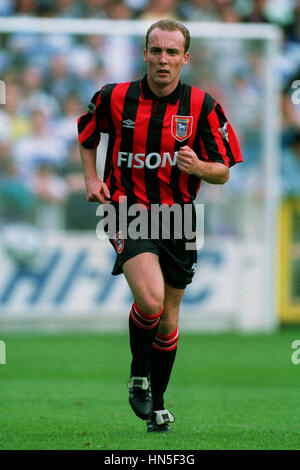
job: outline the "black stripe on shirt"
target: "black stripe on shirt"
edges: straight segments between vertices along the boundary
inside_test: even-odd
[[[201,114],[198,125],[200,128],[200,137],[201,137],[208,157],[211,161],[224,163],[223,157],[218,148],[218,146],[212,131],[208,120],[208,116],[213,110],[216,102],[210,95],[206,93],[205,96],[203,106],[203,116],[201,119]]]
[[[229,159],[229,165],[230,167],[234,165],[235,164],[235,160],[229,143],[227,140],[228,139],[223,139],[223,143],[226,149],[226,153]],[[215,107],[215,111],[217,116],[219,120],[220,125],[221,129],[227,121],[226,117],[222,111],[220,104],[217,104]]]
[[[111,173],[110,188],[111,198],[116,190],[116,180],[114,176],[114,169],[112,163],[113,150],[115,141],[115,131],[111,114],[111,98],[112,92],[116,85],[117,84],[110,84],[105,86],[105,93],[103,93],[103,98],[106,103],[107,114],[106,115],[107,119],[107,123],[109,138],[107,150],[106,157],[104,172],[104,181],[106,181]]]
[[[78,135],[80,136],[85,129],[91,122],[95,118],[95,128],[91,135],[82,142],[82,146],[88,149],[92,149],[95,148],[95,142],[98,142],[100,133],[97,118],[97,113],[95,117],[94,111],[88,111],[81,116],[78,122]],[[96,106],[97,99],[101,93],[101,89],[94,94],[90,103],[89,107],[92,105]],[[102,94],[100,100],[101,98],[100,104],[102,107]]]
[[[156,153],[160,154],[162,131],[164,118],[166,110],[168,103],[166,100],[154,100],[152,108],[153,113],[149,121],[147,137],[146,148],[146,156],[151,153]],[[147,198],[150,203],[160,203],[160,187],[158,175],[158,167],[151,169],[146,167],[145,164],[144,171],[145,185]],[[154,156],[150,162],[152,164],[154,164]]]
[[[134,127],[124,126],[123,124],[127,119],[134,123],[136,120],[137,111],[139,103],[139,98],[141,93],[140,86],[140,81],[133,81],[129,86],[125,96],[122,114],[122,137],[119,151],[129,153],[133,151],[134,133]],[[122,185],[125,189],[128,199],[128,203],[132,204],[137,203],[138,199],[134,194],[134,186],[132,180],[132,167],[127,167],[126,162],[123,162],[121,169],[121,179]]]
[[[193,149],[200,160],[206,160],[202,156],[201,145],[200,147],[201,131],[201,124],[202,122],[212,110],[214,106],[215,102],[210,95],[206,93],[204,97],[197,125],[194,143],[194,147]],[[194,175],[190,175],[188,181],[187,185],[188,187],[188,191],[192,200],[196,199],[196,193],[199,183],[199,178]]]

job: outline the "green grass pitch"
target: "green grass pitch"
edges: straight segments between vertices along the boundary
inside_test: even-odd
[[[300,449],[299,399],[300,365],[294,365],[291,360],[293,340],[300,339],[300,328],[293,328],[270,334],[251,335],[231,334],[181,334],[177,356],[166,399],[166,406],[174,413],[176,420],[172,427],[173,432],[166,435],[146,434],[145,423],[134,415],[129,406],[126,384],[128,380],[130,357],[127,334],[79,334],[24,336],[1,335],[6,345],[6,365],[0,365],[1,398],[0,403],[0,449],[67,449],[144,450],[259,449]]]

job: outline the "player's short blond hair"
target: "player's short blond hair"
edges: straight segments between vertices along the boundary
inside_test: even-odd
[[[184,52],[186,53],[188,50],[190,46],[190,34],[188,29],[181,23],[174,20],[168,19],[161,19],[163,20],[159,20],[151,25],[148,30],[146,34],[146,49],[147,51],[149,37],[150,33],[156,28],[167,31],[176,31],[178,30],[183,34],[184,38]]]

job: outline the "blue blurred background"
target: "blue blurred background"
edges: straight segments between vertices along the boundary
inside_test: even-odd
[[[0,223],[2,228],[11,224],[22,223],[42,231],[48,230],[78,232],[95,231],[97,203],[87,204],[77,141],[76,118],[85,111],[92,95],[106,83],[136,79],[146,72],[143,60],[144,39],[138,36],[111,36],[99,35],[96,30],[94,35],[18,33],[0,33],[0,77],[6,86],[6,103],[0,106]],[[300,106],[295,98],[298,86],[295,82],[300,76],[300,0],[100,0],[2,0],[0,4],[1,17],[81,18],[154,21],[161,18],[173,18],[183,22],[210,22],[275,24],[282,32],[281,50],[276,60],[276,77],[280,86],[281,125],[279,138],[280,142],[280,188],[281,210],[281,228],[289,234],[281,243],[280,253],[285,253],[286,265],[279,267],[278,278],[284,273],[284,309],[293,308],[292,321],[300,319],[299,199],[300,195]],[[263,224],[260,206],[264,189],[263,164],[263,101],[265,70],[265,44],[262,40],[241,41],[192,38],[190,64],[183,70],[183,80],[205,90],[221,103],[237,133],[246,163],[233,169],[230,183],[221,189],[204,184],[199,193],[200,200],[214,209],[206,211],[205,231],[208,236],[226,236],[232,239],[256,239]],[[240,223],[246,212],[248,223]],[[100,172],[104,161],[99,161]]]

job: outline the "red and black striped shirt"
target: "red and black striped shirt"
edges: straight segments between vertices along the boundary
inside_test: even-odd
[[[97,148],[101,132],[110,134],[104,173],[104,180],[110,190],[112,199],[118,203],[120,196],[127,196],[129,204],[141,203],[147,206],[152,203],[164,203],[169,205],[193,201],[199,189],[201,181],[198,177],[181,172],[176,165],[176,157],[180,147],[187,145],[194,150],[201,160],[213,162],[220,162],[229,167],[243,160],[237,138],[220,105],[207,93],[194,87],[179,82],[177,88],[168,96],[160,98],[153,94],[145,76],[142,80],[106,85],[93,96],[87,112],[78,118],[79,143],[87,149]]]

